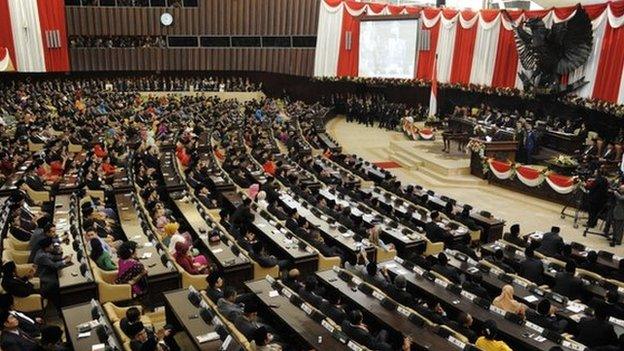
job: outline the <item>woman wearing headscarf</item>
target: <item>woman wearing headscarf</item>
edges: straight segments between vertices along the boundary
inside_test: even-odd
[[[526,306],[519,302],[514,299],[514,290],[512,285],[506,284],[502,289],[501,294],[494,299],[492,304],[497,307],[502,309],[508,312],[511,312],[520,315],[524,315],[526,310]]]
[[[496,340],[498,331],[496,324],[493,320],[487,320],[483,325],[481,336],[477,340],[475,344],[480,350],[487,351],[513,351],[505,342],[500,340]]]
[[[141,295],[146,292],[147,284],[145,277],[147,275],[147,271],[142,263],[141,264],[136,256],[136,244],[132,242],[124,242],[119,248],[117,253],[119,257],[118,268],[118,276],[116,280],[116,284],[130,284],[132,287],[132,291],[133,295]]]
[[[183,242],[177,242],[175,246],[175,250],[174,257],[176,262],[186,271],[191,274],[208,274],[210,271],[209,265],[196,262],[194,262],[194,258],[189,254],[190,247],[187,243]]]
[[[30,275],[31,276],[19,277],[16,272],[16,264],[12,261],[7,261],[2,267],[2,278],[1,285],[4,290],[8,293],[14,296],[19,297],[26,297],[34,293],[35,293],[34,285],[27,280],[34,275],[34,269]]]
[[[91,248],[90,258],[96,263],[99,268],[106,271],[113,271],[118,268],[112,260],[110,253],[103,248],[102,244],[101,239],[97,238],[93,238],[89,241]]]

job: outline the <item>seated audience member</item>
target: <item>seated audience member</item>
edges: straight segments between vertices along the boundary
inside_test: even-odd
[[[171,331],[169,330],[163,330],[159,331],[158,336],[148,332],[142,322],[139,321],[130,325],[128,330],[130,339],[130,349],[133,351],[169,351],[170,349],[164,342],[159,340],[159,336],[162,337],[170,335]]]
[[[250,207],[252,199],[248,198],[245,198],[242,203],[234,212],[230,218],[230,222],[232,226],[232,229],[236,231],[236,233],[245,233],[248,229],[251,223],[254,219],[254,215],[251,211]]]
[[[624,309],[619,302],[619,295],[618,290],[614,289],[610,289],[605,296],[604,303],[609,316],[622,320],[624,320]],[[601,302],[595,303],[594,301],[593,306],[597,305]]]
[[[282,347],[278,344],[273,342],[273,335],[269,333],[266,327],[261,326],[254,331],[253,336],[253,341],[255,344],[255,350],[260,351],[281,351]]]
[[[191,274],[205,274],[209,273],[210,269],[210,265],[204,265],[200,263],[193,261],[193,257],[189,254],[190,246],[185,242],[178,241],[175,245],[175,249],[174,258],[177,263],[187,272]]]
[[[526,310],[526,306],[519,302],[514,299],[514,289],[512,285],[505,285],[502,289],[501,294],[494,299],[492,303],[493,305],[502,309],[505,311],[509,312],[523,316]]]
[[[130,335],[132,331],[131,327],[133,324],[141,321],[141,311],[135,307],[131,307],[126,310],[125,318],[124,316],[120,321],[120,328],[129,338],[133,337]]]
[[[136,244],[132,246],[133,242],[124,242],[119,248],[117,253],[119,258],[118,265],[118,275],[116,280],[116,284],[130,284],[132,287],[132,291],[133,295],[142,295],[146,293],[147,285],[146,275],[148,273],[145,267],[138,259],[136,253]]]
[[[26,297],[36,292],[32,283],[28,281],[30,278],[34,277],[35,272],[34,267],[27,275],[23,277],[19,277],[16,272],[16,264],[12,261],[7,261],[2,267],[2,278],[1,285],[4,290],[8,293],[16,297]]]
[[[584,345],[590,348],[594,348],[604,346],[616,345],[618,340],[612,324],[608,320],[608,314],[607,307],[604,303],[596,306],[593,318],[582,318],[578,325],[578,334],[575,339]]]
[[[389,296],[401,304],[409,306],[413,303],[414,299],[412,295],[407,291],[406,286],[406,279],[404,275],[398,274],[394,279],[393,284],[388,284],[386,289]]]
[[[41,334],[41,328],[44,321],[40,318],[32,318],[25,314],[14,309],[14,297],[9,294],[0,294],[0,311],[7,311],[18,320],[20,330],[32,338],[38,338]]]
[[[0,349],[8,351],[36,351],[38,346],[36,339],[23,332],[20,328],[20,324],[18,319],[7,311],[3,309],[0,313],[0,321],[2,324],[2,329],[0,333]]]
[[[579,268],[590,271],[596,272],[599,274],[604,275],[604,273],[597,264],[598,256],[597,252],[593,250],[590,250],[587,254],[585,258],[579,262],[578,268]]]
[[[282,280],[283,283],[292,290],[295,291],[299,291],[304,285],[300,280],[301,276],[300,272],[298,269],[294,268],[289,270],[288,271]]]
[[[515,273],[515,270],[509,265],[505,262],[504,253],[502,249],[496,249],[491,257],[488,258],[488,262],[489,261],[498,267],[505,271],[505,273]]]
[[[40,347],[36,350],[41,351],[68,351],[72,349],[62,341],[63,334],[63,330],[58,326],[54,325],[50,325],[43,328],[41,332]]]
[[[217,301],[217,306],[220,313],[230,321],[235,321],[244,311],[241,305],[236,302],[238,294],[234,288],[227,286],[224,291],[223,295],[224,296]]]
[[[457,317],[457,322],[451,322],[451,328],[460,333],[468,338],[469,342],[474,343],[477,338],[477,334],[472,330],[473,324],[473,320],[472,316],[468,313],[464,312],[460,312]]]
[[[462,289],[476,295],[489,301],[492,299],[489,293],[483,286],[483,275],[479,272],[472,274],[466,274],[467,278],[462,285]]]
[[[323,299],[318,292],[318,285],[317,281],[315,277],[311,275],[306,278],[305,284],[303,288],[298,291],[299,296],[304,300],[308,302],[314,306],[320,306],[323,301]]]
[[[437,257],[437,263],[433,266],[432,270],[442,275],[456,284],[460,284],[460,276],[453,266],[448,265],[448,257],[443,253],[439,253]]]
[[[523,238],[519,237],[520,233],[520,225],[518,224],[513,224],[510,228],[510,232],[505,234],[504,233],[503,239],[508,242],[517,246],[522,247],[526,247],[527,245],[526,241]]]
[[[525,259],[519,263],[518,268],[518,273],[523,277],[531,281],[539,286],[543,284],[544,276],[543,278],[544,271],[544,267],[541,260],[534,256],[534,249],[530,246],[525,249]]]
[[[354,310],[350,312],[348,319],[344,320],[341,326],[343,331],[351,338],[358,343],[368,348],[375,350],[391,350],[392,346],[386,342],[387,334],[387,330],[380,330],[376,335],[372,335],[367,325],[363,323],[363,316],[361,311],[357,310]]]
[[[258,309],[255,303],[246,303],[243,310],[243,314],[239,315],[235,321],[233,322],[237,330],[239,331],[249,340],[253,339],[254,333],[257,328],[261,327],[261,324],[257,321],[257,317]]]
[[[536,324],[542,327],[559,333],[563,332],[567,325],[567,321],[558,319],[555,314],[556,310],[551,304],[548,299],[542,299],[538,304],[536,313],[529,310],[527,313],[527,319]]]
[[[30,250],[29,262],[34,262],[34,258],[37,253],[41,248],[41,244],[43,239],[47,238],[51,238],[53,242],[58,242],[55,227],[50,218],[46,217],[41,217],[37,222],[38,227],[33,233],[29,242]],[[57,255],[58,255],[58,250],[54,250],[50,252]]]
[[[539,246],[536,250],[547,256],[556,257],[561,255],[564,245],[563,240],[559,234],[560,232],[560,227],[553,226],[550,232],[546,233],[543,235]]]
[[[553,287],[553,291],[567,297],[571,300],[579,299],[581,295],[583,284],[580,278],[575,277],[576,267],[576,263],[570,259],[566,264],[564,272],[557,272],[555,279],[555,283]]]
[[[464,235],[459,241],[455,241],[449,244],[448,247],[453,250],[460,252],[475,260],[481,259],[474,249],[470,247],[471,239],[469,235]]]
[[[347,317],[347,314],[344,307],[341,303],[341,298],[340,293],[331,292],[327,293],[327,300],[322,303],[320,307],[321,312],[322,312],[333,321],[340,326]]]
[[[59,294],[58,289],[59,285],[58,276],[58,271],[71,263],[72,257],[68,256],[59,259],[59,257],[52,254],[55,251],[52,238],[48,237],[41,240],[39,244],[41,248],[40,249],[35,256],[34,261],[37,267],[37,274],[40,279],[40,284],[41,294],[55,302],[58,302]]]
[[[482,327],[481,336],[477,340],[475,344],[478,348],[484,351],[513,351],[505,342],[501,340],[497,340],[498,334],[498,330],[496,324],[493,320],[489,320],[484,323]]]
[[[91,250],[90,257],[96,264],[100,269],[107,271],[112,271],[117,270],[117,267],[113,261],[111,256],[109,252],[104,250],[102,246],[101,238],[94,238],[90,240]]]
[[[433,211],[430,213],[431,221],[424,225],[424,229],[426,233],[426,237],[432,242],[445,242],[448,236],[446,230],[439,226],[438,223],[440,219],[440,215],[438,211]]]
[[[224,281],[220,273],[214,271],[209,274],[206,278],[208,285],[206,292],[208,296],[212,301],[216,303],[219,299],[223,297],[223,291]]]

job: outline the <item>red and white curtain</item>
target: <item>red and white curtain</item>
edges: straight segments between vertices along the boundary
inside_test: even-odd
[[[577,177],[561,175],[547,170],[535,168],[529,165],[513,164],[509,162],[501,161],[493,159],[489,159],[485,161],[488,163],[489,169],[496,178],[506,180],[515,176],[525,185],[529,187],[535,187],[540,186],[545,180],[551,189],[560,194],[568,194],[572,192],[578,187],[580,183]]]
[[[434,59],[437,53],[437,77],[439,82],[522,88],[522,84],[517,73],[522,69],[518,59],[512,26],[528,18],[541,18],[548,27],[556,23],[568,20],[575,12],[575,6],[535,11],[507,11],[510,19],[505,19],[498,10],[465,11],[411,6],[396,6],[341,0],[321,0],[314,76],[357,76],[358,68],[359,15],[420,14],[420,29],[428,29],[430,41],[429,50],[418,50],[414,78],[431,80]],[[585,9],[592,20],[594,35],[593,50],[587,64],[561,79],[565,82],[575,82],[583,77],[589,83],[575,93],[582,97],[624,103],[624,2],[610,2],[605,4],[587,5]]]
[[[0,52],[4,48],[8,53],[8,64],[6,67],[0,60],[0,72],[3,67],[12,68],[21,72],[38,72],[69,71],[69,60],[67,48],[67,37],[65,15],[65,6],[63,0],[0,0]]]

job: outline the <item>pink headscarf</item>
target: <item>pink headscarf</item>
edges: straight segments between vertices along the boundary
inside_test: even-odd
[[[260,185],[257,183],[255,183],[248,188],[248,196],[253,200],[255,200],[255,198],[257,195],[260,189]]]

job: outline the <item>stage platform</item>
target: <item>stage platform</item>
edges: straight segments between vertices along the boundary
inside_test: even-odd
[[[407,137],[401,134],[395,134],[389,142],[389,147],[390,159],[400,164],[403,168],[423,174],[434,180],[444,183],[450,184],[473,185],[480,185],[486,183],[481,179],[470,175],[470,158],[468,154],[457,151],[457,143],[452,143],[450,153],[442,152],[443,146],[443,142],[439,134],[434,141],[416,141],[407,139]]]

